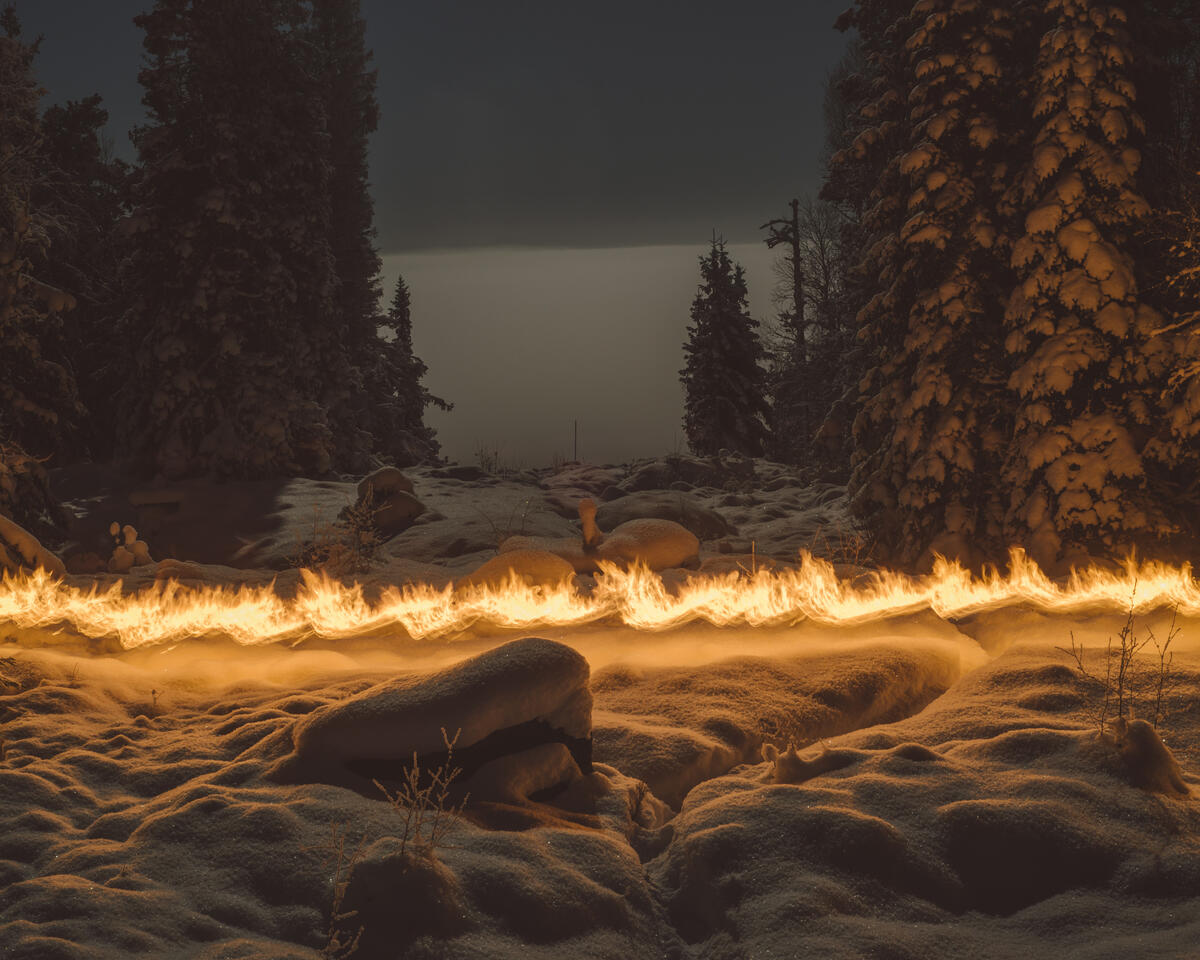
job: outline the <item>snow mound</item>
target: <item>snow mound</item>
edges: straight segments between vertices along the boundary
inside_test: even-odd
[[[7,517],[0,514],[0,572],[15,572],[23,568],[30,569],[42,568],[55,575],[61,577],[66,576],[66,569],[61,559],[43,546],[35,536]]]
[[[319,781],[350,785],[372,792],[372,779],[386,783],[399,780],[416,757],[422,770],[439,768],[446,760],[448,736],[454,743],[453,766],[462,769],[461,784],[477,797],[519,800],[564,784],[591,771],[591,697],[588,662],[570,647],[538,637],[511,641],[431,676],[387,681],[298,721],[293,732],[294,753],[279,764],[274,775],[283,782]]]
[[[1142,721],[1124,723],[1118,746],[1087,725],[1088,706],[1078,679],[1049,647],[1017,647],[967,676],[919,714],[799,751],[764,746],[765,765],[742,768],[693,788],[672,824],[670,844],[647,866],[679,934],[703,955],[905,956],[1107,955],[1135,943],[1138,956],[1187,956],[1200,923],[1200,812],[1192,802],[1147,792],[1164,779],[1186,789],[1193,778],[1165,761]],[[1175,662],[1182,675],[1178,703],[1189,703],[1200,681],[1199,661]],[[1178,714],[1177,741],[1195,747],[1195,720]],[[1139,786],[1131,782],[1131,750],[1153,774]]]
[[[910,715],[947,690],[963,670],[960,651],[956,647],[910,640],[906,647],[866,645],[843,651],[826,647],[787,656],[726,658],[703,666],[638,668],[616,665],[596,671],[592,685],[596,703],[593,724],[596,757],[647,783],[655,795],[677,809],[691,788],[740,764],[757,760],[765,740],[782,747],[790,741],[802,746],[867,725]]]
[[[671,520],[683,526],[701,540],[717,539],[733,532],[731,526],[718,511],[707,507],[695,496],[684,492],[644,491],[627,495],[602,504],[597,508],[596,521],[603,529],[611,529],[631,520],[649,518]]]
[[[543,550],[513,550],[501,554],[485,562],[469,574],[459,579],[456,585],[459,589],[473,586],[498,588],[513,578],[528,585],[539,585],[552,586],[571,579],[575,573],[574,566],[559,555]]]

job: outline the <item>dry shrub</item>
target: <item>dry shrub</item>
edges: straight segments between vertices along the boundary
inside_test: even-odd
[[[1070,648],[1057,648],[1072,658],[1081,680],[1091,689],[1095,700],[1089,712],[1102,737],[1111,721],[1126,721],[1132,717],[1139,700],[1146,705],[1145,709],[1152,714],[1151,724],[1156,730],[1167,714],[1170,695],[1178,682],[1171,672],[1173,657],[1172,644],[1183,629],[1178,623],[1178,605],[1174,609],[1166,637],[1161,641],[1148,626],[1144,635],[1139,640],[1135,628],[1134,599],[1132,595],[1124,623],[1116,637],[1109,636],[1103,656],[1102,671],[1089,668],[1084,645],[1070,632]],[[1154,646],[1156,660],[1147,665],[1141,655],[1150,644]]]
[[[403,857],[410,843],[431,852],[444,843],[446,836],[458,821],[469,797],[465,795],[456,806],[451,799],[452,786],[463,771],[453,765],[453,751],[461,733],[461,729],[450,739],[443,727],[441,731],[446,750],[446,760],[436,770],[421,770],[415,751],[411,766],[405,767],[399,785],[394,793],[377,780],[372,781],[401,816],[400,853]]]
[[[343,928],[346,922],[357,917],[357,911],[345,911],[343,905],[353,870],[363,855],[365,844],[365,835],[348,851],[345,825],[331,824],[330,837],[325,843],[315,848],[303,847],[302,850],[315,850],[323,854],[331,871],[332,899],[326,936],[321,955],[326,960],[344,960],[356,952],[363,932],[361,924],[353,932]]]
[[[287,560],[290,565],[297,568],[323,571],[336,578],[358,575],[369,572],[378,548],[382,543],[375,522],[381,508],[375,505],[373,489],[368,488],[366,494],[356,502],[348,505],[333,523],[323,522],[319,509],[314,509],[312,537],[298,544]]]
[[[874,562],[875,541],[872,537],[858,530],[849,530],[840,526],[822,526],[812,535],[806,548],[811,555],[833,563],[864,567],[872,566]]]

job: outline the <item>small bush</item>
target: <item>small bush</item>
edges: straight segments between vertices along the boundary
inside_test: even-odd
[[[363,498],[347,506],[334,523],[322,522],[319,510],[314,510],[312,538],[298,544],[287,560],[292,567],[323,571],[334,577],[345,577],[369,572],[381,541],[374,522],[381,508],[374,505],[373,490],[368,489]]]
[[[398,787],[394,793],[377,780],[373,782],[400,815],[403,826],[399,836],[401,857],[405,854],[409,844],[422,847],[431,852],[444,843],[446,836],[458,821],[469,798],[467,793],[456,806],[451,799],[452,785],[463,771],[453,765],[453,751],[461,732],[461,728],[451,740],[442,727],[443,741],[446,747],[446,761],[436,770],[421,771],[415,751],[411,766],[405,768]]]
[[[1079,676],[1096,694],[1091,716],[1103,737],[1110,722],[1124,722],[1132,718],[1135,706],[1140,699],[1152,713],[1151,725],[1157,730],[1160,722],[1166,715],[1169,696],[1177,681],[1171,674],[1173,658],[1172,644],[1182,630],[1178,623],[1178,608],[1174,608],[1167,636],[1161,642],[1149,627],[1142,639],[1137,637],[1135,627],[1134,600],[1132,596],[1125,621],[1117,636],[1108,638],[1103,661],[1103,673],[1089,669],[1083,644],[1070,632],[1070,648],[1057,648],[1072,658]],[[1139,655],[1152,643],[1155,649],[1158,664],[1144,665]]]

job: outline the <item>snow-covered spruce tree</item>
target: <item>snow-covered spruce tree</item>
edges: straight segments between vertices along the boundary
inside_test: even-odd
[[[1015,180],[1014,208],[1025,235],[1016,240],[1011,254],[1017,282],[1006,309],[1009,384],[1015,407],[1014,434],[1002,475],[1007,492],[1006,531],[1012,543],[1026,546],[1038,562],[1055,564],[1073,549],[1115,551],[1165,532],[1168,524],[1148,493],[1143,453],[1155,426],[1162,381],[1169,361],[1167,340],[1154,336],[1163,319],[1141,301],[1128,246],[1132,230],[1150,211],[1136,184],[1140,155],[1134,143],[1142,124],[1134,109],[1135,91],[1128,74],[1129,42],[1122,6],[1100,0],[1047,0],[1039,27],[1042,32],[1029,102],[1035,133],[1029,157]]]
[[[329,382],[350,370],[334,307],[336,276],[330,247],[329,156],[322,99],[305,40],[307,10],[301,0],[156,0],[153,10],[135,20],[145,31],[146,64],[139,76],[151,122],[134,132],[142,166],[133,188],[133,211],[128,224],[134,246],[123,274],[132,298],[119,332],[131,351],[129,369],[119,392],[121,452],[168,476],[206,474],[249,477],[293,473],[322,473],[334,464],[335,444],[323,404]]]
[[[113,325],[121,307],[117,278],[123,244],[115,232],[124,212],[124,189],[129,170],[124,162],[112,158],[101,131],[108,118],[98,95],[50,107],[42,116],[44,178],[36,194],[38,207],[50,212],[52,253],[43,274],[50,284],[72,293],[77,305],[63,317],[64,347],[69,367],[77,382],[86,417],[70,454],[106,458],[111,452],[115,423],[111,406],[112,387],[120,370],[121,345],[113,337]]]
[[[1157,226],[1166,241],[1165,275],[1159,301],[1168,319],[1160,335],[1169,343],[1170,364],[1162,393],[1159,430],[1146,448],[1151,461],[1152,485],[1162,500],[1171,505],[1171,516],[1195,543],[1200,541],[1200,155],[1195,159],[1196,171],[1190,182],[1184,184],[1173,209],[1161,212]]]
[[[32,70],[36,47],[22,42],[19,23],[11,5],[0,13],[0,284],[0,512],[26,524],[46,515],[57,517],[57,509],[50,495],[42,460],[61,451],[68,430],[81,413],[70,371],[52,358],[59,348],[59,315],[73,306],[73,298],[39,279],[34,270],[48,258],[53,223],[32,201],[44,175],[43,143],[38,114],[39,89]]]
[[[377,451],[401,467],[437,457],[439,447],[434,430],[424,423],[425,410],[432,405],[448,411],[453,405],[432,395],[422,383],[427,367],[413,352],[410,292],[401,277],[397,283],[389,311],[382,321],[387,337],[379,343],[377,360],[372,369],[372,421],[376,426]]]
[[[1013,22],[1007,6],[964,0],[921,0],[912,8],[912,31],[907,41],[911,88],[907,96],[911,128],[909,149],[900,155],[899,168],[908,183],[907,218],[898,230],[898,266],[881,301],[903,324],[904,336],[878,366],[874,392],[863,400],[863,417],[889,427],[873,461],[868,496],[857,501],[865,519],[880,533],[880,547],[897,561],[912,562],[936,552],[975,561],[982,545],[996,546],[1001,539],[995,480],[1007,439],[1003,369],[1003,301],[1012,286],[1006,261],[1008,244],[1000,208],[1007,181],[1017,58],[1013,48]],[[867,311],[867,317],[877,325],[892,321]]]
[[[853,406],[851,473],[848,487],[855,513],[871,526],[884,544],[899,541],[897,491],[889,483],[883,462],[895,428],[894,410],[874,401],[897,376],[896,363],[907,335],[907,306],[896,300],[896,285],[907,256],[899,232],[907,217],[905,201],[909,193],[909,179],[901,170],[901,159],[913,140],[906,99],[911,82],[905,41],[911,33],[910,4],[901,0],[861,0],[839,22],[840,27],[858,29],[862,60],[858,71],[843,79],[843,106],[852,114],[841,124],[842,138],[850,143],[832,154],[821,197],[844,209],[848,223],[845,239],[850,256],[859,259],[848,279],[850,303],[859,305],[855,320],[858,331],[857,380]]]
[[[376,72],[371,66],[371,55],[365,46],[365,24],[360,13],[360,0],[313,0],[309,34],[314,74],[319,80],[327,124],[330,169],[329,188],[330,209],[329,238],[337,284],[333,299],[336,319],[342,337],[350,369],[327,379],[323,400],[333,432],[338,463],[359,470],[366,469],[366,456],[373,447],[378,450],[389,444],[386,422],[375,417],[378,405],[385,402],[388,391],[380,376],[381,343],[378,336],[381,262],[375,246],[374,207],[368,184],[368,137],[377,129],[379,113],[376,97]]]
[[[1129,4],[1131,34],[1135,42],[1133,66],[1140,110],[1148,123],[1141,180],[1154,211],[1140,229],[1136,265],[1148,300],[1163,315],[1171,359],[1156,434],[1146,448],[1148,481],[1155,498],[1165,505],[1193,546],[1200,542],[1200,7],[1177,0],[1138,0]]]
[[[765,374],[760,364],[764,353],[757,332],[757,323],[748,313],[747,290],[742,267],[733,263],[722,240],[714,240],[709,255],[700,258],[702,283],[692,305],[688,340],[684,346],[686,365],[680,374],[685,393],[684,430],[691,450],[699,456],[715,455],[722,449],[753,456],[762,455],[767,437],[766,419],[770,412],[765,396]]]

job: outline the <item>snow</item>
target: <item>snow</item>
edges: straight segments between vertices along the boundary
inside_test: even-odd
[[[1118,612],[1037,613],[1013,607],[946,620],[924,611],[839,628],[810,622],[760,629],[693,626],[651,634],[609,624],[553,629],[537,640],[475,629],[449,641],[401,644],[391,635],[246,649],[198,638],[169,647],[99,655],[45,630],[0,645],[5,760],[0,765],[0,954],[8,957],[319,958],[326,941],[333,902],[331,828],[363,848],[350,870],[342,908],[363,931],[357,958],[713,958],[789,956],[1038,956],[1186,956],[1200,931],[1200,622],[1184,621],[1160,745],[1138,718],[1102,741],[1092,720],[1096,696],[1059,649],[1075,632],[1095,664],[1124,619]],[[460,480],[427,467],[404,472],[429,516],[388,542],[368,582],[460,582],[518,554],[496,554],[494,526],[569,531],[574,499],[607,491],[616,517],[687,495],[676,516],[710,526],[698,559],[702,571],[791,562],[802,545],[840,557],[852,578],[853,537],[842,487],[802,483],[781,464],[662,459],[623,467],[572,465],[550,474]],[[564,741],[537,742],[493,757],[463,780],[467,806],[442,846],[401,850],[402,818],[367,781],[345,776],[346,762],[435,755],[458,729],[460,755],[498,733],[535,721],[592,744],[592,772],[585,773]],[[186,519],[201,504],[222,503],[256,535],[283,539],[356,498],[355,484],[296,480],[265,498],[253,486],[221,485],[219,497],[190,488],[191,504],[160,518],[158,542],[236,552],[237,546]],[[295,570],[247,570],[177,559],[132,570],[130,588],[174,570],[213,584],[295,580]],[[1115,424],[1098,419],[1060,437],[1066,451],[1120,443]],[[1165,637],[1170,614],[1153,610],[1136,624]],[[1098,510],[1110,489],[1083,465],[1085,485],[1101,484]],[[1027,516],[1036,531],[1050,508]]]

